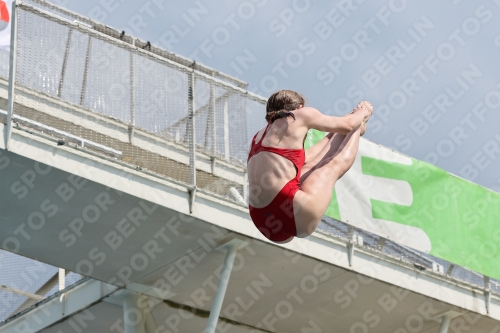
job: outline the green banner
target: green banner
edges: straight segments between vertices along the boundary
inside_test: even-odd
[[[432,165],[403,155],[362,139],[356,162],[346,175],[337,182],[330,205],[325,215],[332,217],[431,254],[496,279],[500,278],[500,194],[450,174]],[[306,149],[323,138],[324,134],[317,131],[310,131],[306,141]]]

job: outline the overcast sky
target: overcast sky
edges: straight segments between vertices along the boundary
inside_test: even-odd
[[[404,0],[278,1],[260,0],[238,1],[220,0],[216,1],[198,0],[175,1],[161,0],[141,1],[119,0],[53,0],[57,4],[212,67],[248,82],[251,90],[266,97],[277,89],[294,89],[305,95],[310,105],[330,115],[346,114],[362,99],[370,100],[375,107],[375,113],[370,122],[366,138],[404,153],[412,157],[430,162],[450,172],[500,192],[500,65],[500,0],[430,0],[408,1]]]

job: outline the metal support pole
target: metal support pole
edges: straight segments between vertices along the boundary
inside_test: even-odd
[[[140,295],[136,293],[131,292],[123,295],[123,302],[124,324],[124,333],[145,333],[145,317],[142,311],[139,306]]]
[[[447,314],[445,316],[444,314],[438,333],[447,333],[448,331],[449,325],[451,320],[451,316]]]
[[[60,79],[57,93],[57,97],[61,98],[65,72],[66,72],[67,62],[69,54],[70,45],[72,34],[73,29],[69,28],[69,29],[66,46],[65,51],[65,53],[62,66],[61,75]]]
[[[87,51],[85,64],[84,71],[81,94],[80,99],[80,105],[84,106],[85,91],[87,84],[88,75],[88,71],[91,53],[92,43],[92,38],[89,34],[89,38]]]
[[[9,82],[8,95],[7,118],[7,126],[5,134],[5,147],[7,151],[9,148],[10,140],[12,128],[12,123],[14,103],[14,95],[16,78],[17,64],[17,5],[15,0],[12,4],[11,19],[11,32],[10,47],[9,70]]]
[[[195,105],[194,97],[195,99],[195,94],[194,90],[195,86],[195,80],[194,69],[189,76],[188,109],[189,120],[188,124],[189,154],[189,166],[190,180],[190,184],[196,186],[196,158],[195,143],[196,145],[195,136],[195,119],[194,115]]]
[[[215,297],[212,306],[208,320],[207,326],[204,333],[214,333],[215,331],[223,301],[232,269],[237,249],[240,245],[241,241],[235,239],[223,245],[227,247],[227,251]]]
[[[135,77],[134,79],[135,74],[134,59],[134,53],[130,51],[130,107],[131,115],[129,127],[129,142],[132,143],[133,138],[134,134],[135,122],[135,96],[134,83]]]
[[[227,96],[225,99],[224,97],[223,108],[223,119],[224,147],[224,156],[225,160],[229,160],[230,159],[229,134],[229,124],[228,105],[228,101]]]

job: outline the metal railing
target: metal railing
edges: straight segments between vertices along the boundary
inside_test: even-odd
[[[8,132],[10,134],[14,113],[18,119],[30,119],[39,127],[45,125],[53,129],[52,134],[68,138],[78,137],[118,153],[113,155],[151,170],[162,169],[163,158],[177,162],[178,173],[169,170],[167,176],[180,179],[194,186],[212,188],[222,187],[227,195],[229,188],[236,187],[241,195],[246,196],[245,182],[213,178],[217,166],[239,171],[241,179],[245,177],[246,152],[252,135],[264,125],[263,113],[266,99],[240,87],[246,85],[241,81],[153,46],[144,49],[141,41],[42,0],[29,0],[15,2],[11,51],[9,86]],[[174,154],[159,153],[159,146],[169,146],[178,152],[184,150],[187,159]],[[134,151],[135,156],[127,155],[126,149]],[[188,178],[182,166],[187,166]]]

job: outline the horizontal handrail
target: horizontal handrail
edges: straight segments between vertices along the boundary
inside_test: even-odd
[[[57,135],[62,138],[70,141],[78,143],[82,148],[86,146],[93,148],[112,155],[117,156],[121,156],[122,152],[89,140],[82,138],[60,130],[46,125],[14,114],[12,115],[13,121],[28,124],[32,128],[36,128],[40,129],[49,134]],[[0,114],[7,116],[7,111],[0,110]]]
[[[120,31],[108,26],[78,14],[74,12],[45,1],[43,0],[30,0],[33,2],[60,13],[71,17],[95,30],[107,35],[112,38],[121,40],[135,46],[144,47],[148,44],[149,52],[176,62],[184,66],[196,69],[198,71],[208,75],[218,77],[242,88],[246,88],[249,84],[244,81],[227,74],[219,71],[190,59],[169,51],[165,50],[146,41],[141,40],[132,36],[128,36]],[[18,0],[18,5],[29,5]]]

